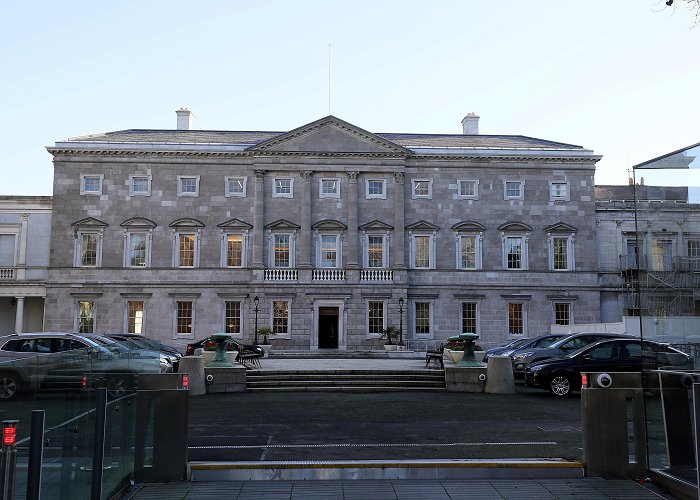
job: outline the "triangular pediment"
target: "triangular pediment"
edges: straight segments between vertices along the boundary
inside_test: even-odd
[[[196,219],[192,218],[181,218],[172,222],[168,227],[177,228],[202,228],[206,226],[200,221]]]
[[[265,226],[266,229],[273,230],[296,230],[300,229],[300,226],[287,220],[283,219],[278,220],[273,222]]]
[[[348,228],[346,225],[339,221],[330,219],[326,219],[317,222],[311,226],[313,229],[319,231],[342,231]]]
[[[121,223],[120,226],[126,228],[147,228],[151,229],[156,227],[157,225],[155,222],[149,219],[140,217],[136,217],[127,220]]]
[[[102,221],[92,217],[88,217],[77,221],[71,224],[72,227],[77,228],[103,228],[108,226],[108,224]]]
[[[532,227],[526,224],[519,222],[507,222],[498,227],[498,231],[511,232],[532,232]]]
[[[366,231],[373,231],[371,230],[379,231],[383,230],[385,231],[395,229],[391,226],[378,220],[374,220],[360,226],[359,225],[359,230]]]
[[[463,221],[453,225],[451,228],[452,230],[460,232],[481,232],[486,230],[486,227],[479,223],[474,221]]]
[[[414,223],[405,226],[405,229],[411,231],[438,231],[440,226],[437,226],[424,220],[421,220]]]
[[[250,230],[253,226],[237,218],[233,218],[217,225],[217,227],[224,229],[241,230]]]
[[[249,151],[273,152],[342,153],[352,153],[406,155],[412,153],[403,147],[333,116],[326,117],[250,147]]]
[[[574,233],[578,231],[578,229],[570,225],[563,222],[559,222],[552,225],[544,227],[544,231],[549,233],[553,232]]]

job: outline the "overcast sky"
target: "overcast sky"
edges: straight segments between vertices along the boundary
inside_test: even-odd
[[[134,128],[175,129],[177,108],[187,107],[194,112],[196,129],[287,131],[329,114],[329,48],[330,44],[330,113],[371,132],[461,133],[461,119],[472,110],[481,116],[480,133],[523,135],[584,146],[603,156],[596,173],[597,184],[624,184],[630,166],[700,141],[700,26],[692,30],[693,17],[680,0],[669,10],[662,0],[414,1],[177,1],[53,1],[4,2],[0,10],[2,129],[0,136],[0,195],[52,195],[52,159],[44,147],[74,136]]]

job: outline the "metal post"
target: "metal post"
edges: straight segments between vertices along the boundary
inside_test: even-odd
[[[6,420],[2,422],[3,426],[2,445],[2,454],[0,458],[0,499],[5,500],[12,500],[14,496],[14,487],[16,464],[16,453],[15,445],[18,420]]]
[[[91,494],[91,500],[101,500],[102,492],[102,485],[106,423],[107,388],[99,388],[97,394],[97,398],[95,416],[95,422],[94,445],[92,471]]]
[[[399,341],[399,345],[403,346],[404,345],[403,340],[403,305],[404,301],[403,297],[400,297],[398,302],[399,302],[400,324],[399,334],[400,336]]]
[[[258,346],[258,313],[259,309],[258,307],[259,303],[259,299],[257,295],[256,295],[253,300],[254,304],[255,319],[255,323],[254,328],[255,326],[254,337],[254,344]]]
[[[695,435],[695,461],[696,479],[698,487],[698,498],[700,498],[700,470],[698,470],[698,465],[700,462],[700,435],[697,433],[700,432],[700,383],[693,383],[692,387],[693,407],[694,411],[693,420]]]
[[[44,443],[45,417],[45,410],[32,410],[28,466],[27,491],[26,496],[27,500],[38,500],[40,496]]]

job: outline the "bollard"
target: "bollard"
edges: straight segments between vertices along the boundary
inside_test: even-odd
[[[485,390],[486,393],[501,394],[516,394],[511,358],[508,356],[490,356],[487,369],[487,376]]]
[[[2,455],[0,461],[0,498],[3,500],[12,500],[14,495],[14,487],[16,463],[16,451],[15,446],[18,420],[6,420],[2,422],[3,426],[2,445]]]
[[[27,491],[26,500],[38,500],[40,496],[43,456],[44,444],[45,410],[33,410],[31,421],[30,444],[28,467]]]
[[[202,356],[185,356],[180,359],[178,371],[181,373],[187,373],[190,395],[194,396],[206,394],[204,363]]]

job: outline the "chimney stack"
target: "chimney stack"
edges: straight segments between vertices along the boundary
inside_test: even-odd
[[[192,112],[186,108],[181,108],[176,111],[177,117],[177,130],[193,130],[193,120],[194,118]]]
[[[462,120],[463,130],[463,134],[468,135],[479,135],[479,119],[480,117],[473,112],[469,112]]]

